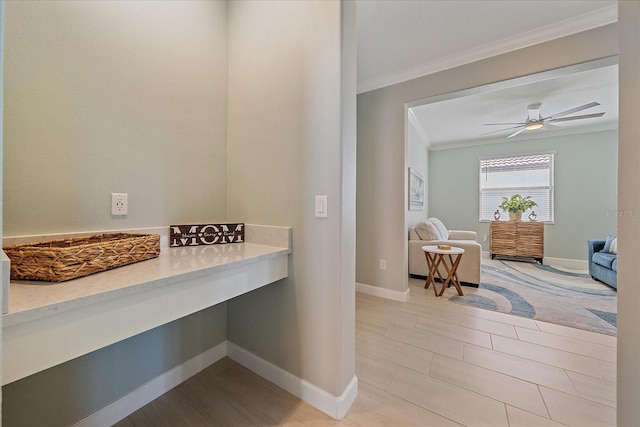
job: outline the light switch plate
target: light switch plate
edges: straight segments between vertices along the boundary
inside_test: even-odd
[[[328,216],[327,196],[325,195],[316,195],[315,200],[315,217],[318,218],[327,218]]]

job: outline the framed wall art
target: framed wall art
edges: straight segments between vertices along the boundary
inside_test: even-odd
[[[409,210],[422,210],[424,207],[425,190],[424,185],[424,180],[423,176],[414,170],[410,167],[408,171],[409,175],[408,184]]]

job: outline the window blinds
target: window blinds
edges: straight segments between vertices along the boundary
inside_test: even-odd
[[[553,198],[554,154],[542,154],[496,158],[480,160],[480,221],[494,221],[494,213],[498,210],[502,220],[508,218],[508,214],[499,208],[503,197],[509,197],[515,193],[530,197],[539,205],[532,209],[537,216],[536,220],[552,222],[554,207]],[[527,222],[530,211],[523,213],[522,219]]]

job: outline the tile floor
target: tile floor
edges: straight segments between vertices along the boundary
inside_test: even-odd
[[[359,379],[358,397],[343,420],[336,421],[232,361],[223,359],[120,422],[117,427],[174,425],[295,426],[458,426],[525,427],[574,426],[579,427],[616,426],[615,368],[616,338],[608,336],[465,306],[449,302],[446,298],[453,289],[446,290],[444,297],[436,298],[431,289],[423,290],[423,281],[410,279],[410,302],[402,303],[360,294],[356,298],[356,373]]]
[[[422,280],[410,279],[411,296],[408,303],[395,302],[361,294],[357,294],[356,325],[356,371],[362,392],[375,387],[384,402],[397,398],[431,412],[435,420],[430,425],[501,426],[616,426],[616,386],[615,381],[616,337],[566,327],[455,304],[445,299],[456,291],[451,288],[446,290],[444,297],[436,298],[431,290],[424,290]],[[356,422],[362,406],[359,397],[346,416]]]

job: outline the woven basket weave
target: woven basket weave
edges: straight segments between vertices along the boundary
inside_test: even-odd
[[[111,233],[64,239],[8,246],[3,249],[11,261],[10,266],[10,277],[14,280],[36,280],[56,282],[64,281],[153,258],[158,257],[160,253],[160,235],[140,234]]]

